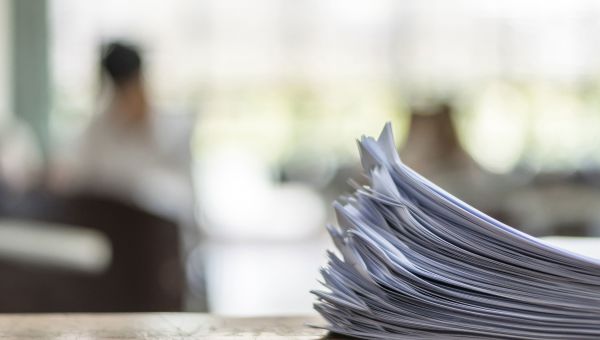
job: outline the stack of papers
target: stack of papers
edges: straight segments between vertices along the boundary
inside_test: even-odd
[[[378,139],[363,137],[359,142],[362,165],[370,181],[369,186],[357,187],[355,193],[335,203],[338,226],[327,226],[340,255],[329,252],[329,263],[321,272],[326,291],[313,291],[318,299],[314,307],[329,324],[321,326],[335,333],[370,339],[600,339],[600,261],[560,249],[497,221],[459,200],[403,165],[397,153],[389,123]]]

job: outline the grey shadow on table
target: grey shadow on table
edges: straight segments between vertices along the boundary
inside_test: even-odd
[[[359,338],[352,337],[343,335],[341,334],[330,332],[324,336],[318,339],[321,340],[359,340]]]

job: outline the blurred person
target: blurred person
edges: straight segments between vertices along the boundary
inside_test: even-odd
[[[450,104],[444,102],[439,104],[433,104],[411,107],[411,119],[408,137],[404,148],[401,153],[403,160],[414,169],[426,177],[433,176],[439,176],[441,172],[447,174],[452,170],[456,170],[460,173],[469,172],[479,168],[468,154],[462,147],[452,119],[453,110]]]
[[[101,71],[101,92],[105,99],[73,150],[68,151],[59,161],[59,173],[54,177],[56,186],[60,189],[74,191],[91,191],[134,204],[177,221],[181,227],[183,249],[190,251],[198,242],[198,232],[194,217],[195,203],[191,167],[190,143],[192,122],[181,122],[181,115],[158,114],[152,107],[143,76],[144,66],[143,60],[137,48],[124,42],[112,42],[102,48],[100,65]]]
[[[495,217],[500,218],[507,222],[508,217],[502,209],[504,189],[508,187],[503,179],[484,170],[467,152],[462,146],[453,121],[454,109],[450,103],[444,101],[421,106],[413,106],[411,110],[411,121],[406,142],[400,154],[402,159],[406,164],[425,177],[459,198]]]
[[[194,280],[190,280],[187,285],[186,310],[207,311],[202,259],[198,258],[196,249],[200,243],[200,234],[195,217],[196,203],[192,175],[190,141],[195,117],[191,115],[158,113],[152,106],[144,79],[144,62],[137,48],[132,45],[116,41],[103,47],[101,53],[101,100],[98,110],[73,150],[68,150],[57,158],[52,186],[62,191],[92,192],[130,203],[173,220],[179,225],[184,264],[186,268],[194,267]]]

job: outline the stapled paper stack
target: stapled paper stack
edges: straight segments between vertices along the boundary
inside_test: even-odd
[[[328,323],[322,327],[339,334],[371,339],[600,339],[600,261],[559,249],[497,221],[459,200],[404,165],[397,153],[390,125],[388,123],[378,139],[363,137],[359,143],[362,164],[370,182],[368,186],[357,187],[354,194],[335,203],[338,226],[327,226],[340,255],[329,252],[329,263],[321,272],[325,290],[312,292],[318,297],[315,307]]]

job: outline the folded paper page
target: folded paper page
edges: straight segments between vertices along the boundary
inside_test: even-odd
[[[328,324],[320,326],[338,334],[370,339],[600,339],[600,261],[560,249],[499,222],[461,201],[421,176],[403,164],[396,150],[391,127],[388,123],[378,139],[363,136],[359,142],[361,160],[370,185],[357,188],[351,196],[342,198],[334,204],[338,225],[327,226],[340,255],[330,252],[328,265],[320,271],[325,290],[312,292],[318,297],[314,307],[324,318]]]

